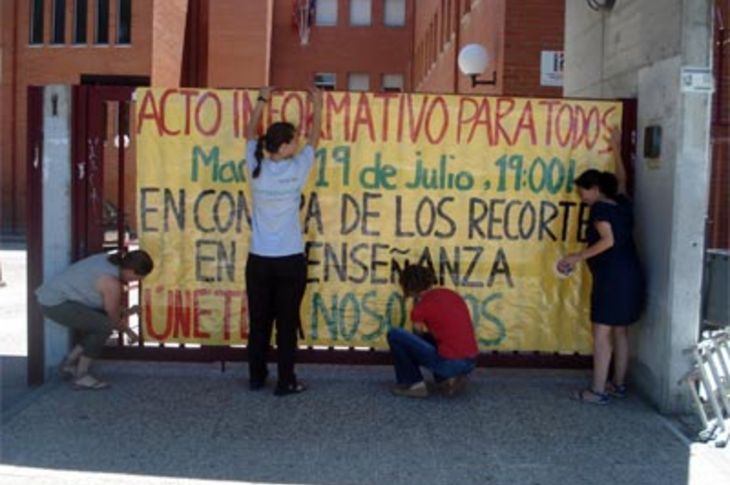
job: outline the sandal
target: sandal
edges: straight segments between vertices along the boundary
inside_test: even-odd
[[[577,401],[588,404],[605,405],[609,403],[609,397],[607,393],[602,393],[596,392],[591,389],[585,389],[583,390],[576,391],[571,395],[571,399]]]
[[[305,391],[308,388],[300,382],[296,382],[284,386],[280,385],[277,386],[274,392],[274,395],[279,396],[284,396],[292,394],[297,394]]]
[[[75,377],[76,370],[76,366],[74,364],[70,364],[64,361],[58,366],[58,373],[61,378],[65,380],[71,379]]]
[[[611,382],[607,382],[607,394],[611,396],[618,399],[623,399],[627,397],[627,390],[626,385],[616,385]]]
[[[109,384],[96,378],[89,374],[87,374],[79,378],[74,381],[73,386],[74,390],[100,390],[108,388]]]

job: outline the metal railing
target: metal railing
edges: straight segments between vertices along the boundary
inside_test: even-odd
[[[691,354],[694,360],[693,367],[678,383],[688,385],[697,414],[702,424],[703,429],[699,432],[698,437],[702,442],[713,441],[717,447],[725,447],[730,437],[730,326],[725,329],[705,332],[701,341],[697,345],[685,350],[685,354]]]

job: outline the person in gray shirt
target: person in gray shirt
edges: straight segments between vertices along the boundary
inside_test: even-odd
[[[149,254],[141,249],[122,254],[97,254],[76,262],[40,286],[36,291],[36,296],[45,317],[77,332],[81,338],[65,358],[60,369],[63,376],[73,378],[75,389],[104,389],[109,385],[90,374],[89,369],[92,360],[98,357],[113,329],[125,333],[134,342],[138,336],[129,328],[126,317],[138,311],[138,307],[126,310],[121,309],[121,298],[123,287],[127,283],[141,280],[153,270],[154,264]]]

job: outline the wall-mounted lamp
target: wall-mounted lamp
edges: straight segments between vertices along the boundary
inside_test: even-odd
[[[489,57],[487,51],[480,44],[468,44],[461,49],[458,58],[458,65],[462,73],[470,77],[472,81],[472,87],[479,85],[496,85],[496,71],[492,71],[492,78],[488,80],[478,80],[477,77],[483,73],[489,64]]]
[[[594,10],[598,11],[603,10],[611,10],[615,4],[615,0],[587,0],[588,6]]]

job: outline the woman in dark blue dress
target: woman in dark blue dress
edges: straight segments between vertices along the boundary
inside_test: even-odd
[[[578,262],[585,260],[590,268],[593,279],[591,295],[591,317],[594,341],[594,366],[592,387],[575,393],[574,398],[583,402],[602,404],[608,403],[609,395],[620,398],[626,396],[625,377],[629,359],[627,327],[639,319],[644,303],[644,279],[633,239],[633,213],[631,201],[626,194],[625,173],[620,156],[619,133],[615,128],[611,140],[612,149],[615,155],[615,174],[591,169],[584,172],[575,181],[581,200],[591,208],[587,233],[588,247],[581,252],[565,256],[558,264],[558,269],[564,272],[572,270]],[[613,382],[607,381],[612,355],[614,368]]]

